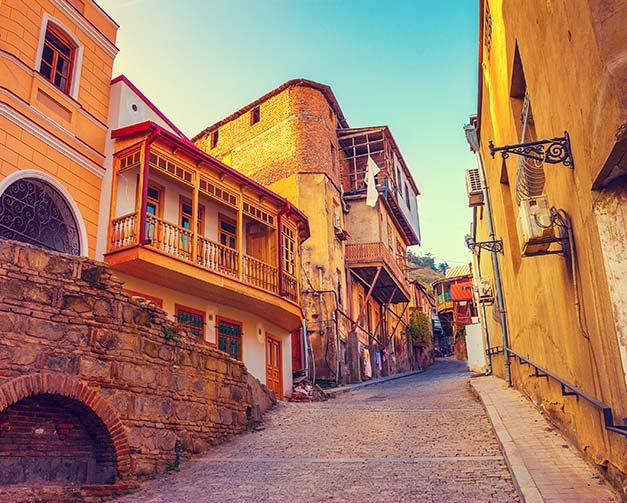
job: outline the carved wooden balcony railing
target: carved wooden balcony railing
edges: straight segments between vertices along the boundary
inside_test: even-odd
[[[402,286],[409,290],[409,285],[399,262],[382,242],[375,242],[373,243],[355,243],[346,245],[346,261],[348,266],[355,266],[373,264],[384,264]]]
[[[147,246],[178,259],[193,263],[202,268],[239,280],[244,283],[285,298],[297,304],[299,297],[299,285],[295,276],[284,271],[280,272],[277,267],[194,233],[190,230],[176,225],[151,215],[147,215],[145,227]],[[135,212],[114,219],[111,223],[109,253],[139,245],[139,218]],[[192,247],[196,238],[196,250]]]

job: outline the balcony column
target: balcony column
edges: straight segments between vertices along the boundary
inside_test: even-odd
[[[281,297],[284,295],[283,280],[283,250],[282,227],[283,215],[280,211],[277,216],[277,248],[278,260],[277,264],[278,278],[278,293]]]
[[[236,228],[237,235],[238,267],[238,278],[241,282],[243,280],[244,266],[245,263],[244,258],[244,247],[243,210],[243,192],[240,192],[239,202],[238,206],[237,215],[237,230]]]
[[[119,172],[119,163],[118,159],[114,157],[113,159],[111,188],[110,197],[109,218],[107,240],[107,251],[111,251],[113,247],[114,236],[113,221],[115,217],[117,200],[117,191]],[[136,224],[135,222],[133,231],[136,232]],[[135,235],[135,240],[138,238]]]
[[[148,188],[150,173],[150,160],[151,146],[161,131],[160,127],[156,126],[146,140],[143,149],[143,156],[139,174],[138,189],[138,197],[136,197],[136,211],[139,212],[139,227],[138,231],[139,237],[139,244],[143,245],[150,244],[151,240],[148,239],[146,234],[147,222],[147,210]]]
[[[201,233],[198,232],[199,215],[199,199],[200,177],[199,173],[197,170],[194,180],[194,184],[192,196],[192,222],[191,226],[192,234],[192,262],[197,265],[198,247],[198,237]]]

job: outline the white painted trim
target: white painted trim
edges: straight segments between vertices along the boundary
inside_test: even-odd
[[[37,71],[27,65],[12,54],[0,49],[0,59],[7,59],[19,66],[44,84],[58,93],[62,92],[48,81]],[[102,130],[107,130],[107,125],[93,116],[83,108],[79,101],[72,99],[76,110],[82,115]],[[0,93],[15,97],[15,96],[6,89],[0,89]],[[38,111],[33,108],[34,113]],[[49,119],[48,122],[53,123]]]
[[[47,183],[60,193],[67,203],[71,210],[78,227],[80,244],[80,254],[87,257],[88,249],[88,239],[85,224],[79,209],[71,195],[64,186],[62,186],[58,180],[44,172],[33,170],[20,170],[12,173],[0,181],[0,196],[12,183],[24,178],[37,178]]]
[[[66,144],[27,117],[22,114],[5,103],[0,103],[0,115],[5,117],[17,125],[68,157],[100,178],[104,176],[104,168],[76,150]]]
[[[84,32],[98,44],[110,57],[114,58],[120,50],[111,42],[79,13],[70,5],[64,0],[53,0],[53,3],[73,22]]]
[[[47,13],[43,13],[39,41],[34,66],[34,70],[39,72],[47,28],[49,24],[53,24],[63,32],[75,44],[74,58],[72,65],[71,85],[69,94],[73,99],[78,100],[78,95],[80,78],[83,59],[84,46],[61,21]]]

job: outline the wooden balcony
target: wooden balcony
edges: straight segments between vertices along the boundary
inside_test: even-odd
[[[411,296],[411,289],[401,265],[383,243],[379,242],[373,243],[358,243],[346,245],[346,265],[357,272],[366,282],[371,281],[375,278],[375,272],[378,267],[382,267],[382,273],[378,275],[377,283],[373,290],[373,297],[384,303],[391,303],[408,302]]]

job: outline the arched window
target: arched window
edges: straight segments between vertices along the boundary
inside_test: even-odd
[[[43,180],[32,177],[19,178],[7,186],[0,196],[0,239],[11,239],[28,243],[55,251],[76,255],[81,255],[81,233],[71,208],[63,195],[50,184]]]
[[[53,24],[47,23],[43,45],[39,70],[42,75],[54,85],[66,94],[70,94],[72,75],[75,62],[75,51],[76,47],[72,40],[61,30]]]

